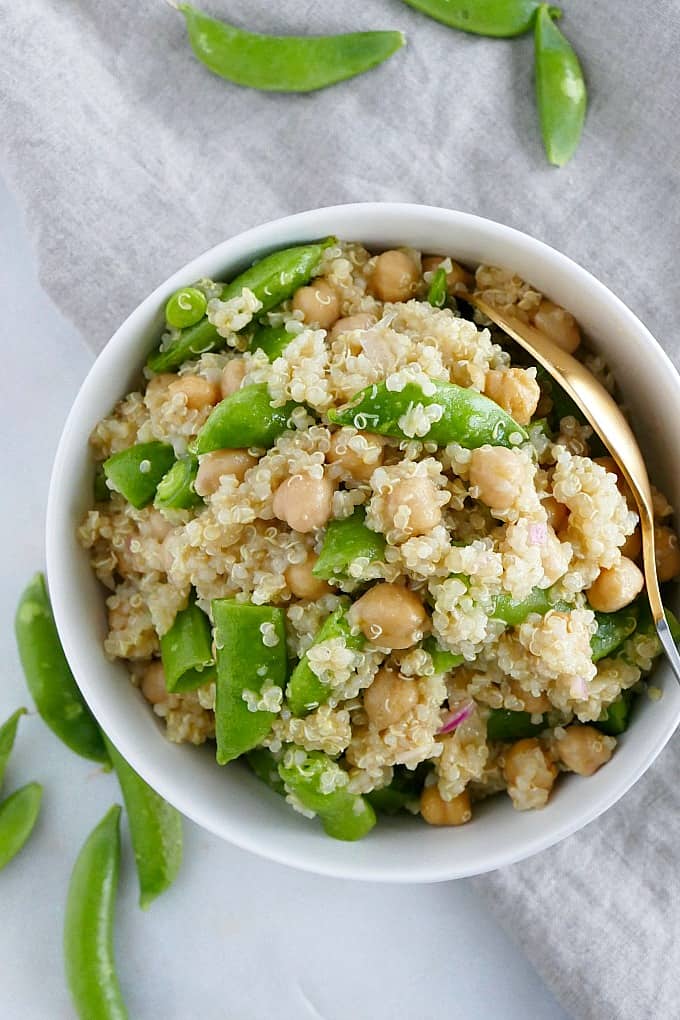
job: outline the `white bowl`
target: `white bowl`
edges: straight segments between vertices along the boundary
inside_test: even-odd
[[[219,768],[210,749],[168,743],[155,717],[128,681],[125,666],[107,661],[102,650],[105,627],[104,595],[75,536],[76,526],[90,503],[93,471],[87,443],[90,430],[130,388],[162,331],[164,302],[175,289],[200,277],[226,279],[268,251],[333,234],[380,249],[406,244],[427,252],[448,253],[468,264],[489,263],[511,268],[572,313],[614,370],[655,480],[675,505],[680,506],[680,446],[672,440],[680,433],[680,380],[668,358],[636,316],[602,284],[568,258],[535,239],[503,225],[467,214],[418,205],[369,203],[319,209],[276,220],[217,245],[174,274],[143,301],[116,332],[88,374],[66,423],[53,468],[47,516],[47,568],[53,607],[65,651],[79,685],[97,719],[129,762],[160,794],[197,823],[234,844],[290,866],[337,877],[400,882],[436,881],[484,873],[541,851],[586,825],[617,801],[654,761],[680,721],[680,691],[663,662],[655,672],[655,683],[664,689],[661,701],[639,698],[632,727],[621,739],[613,761],[590,778],[562,777],[546,809],[524,813],[513,811],[508,797],[494,798],[477,807],[472,824],[459,829],[436,829],[409,818],[383,819],[366,839],[353,845],[326,838],[319,826],[296,813],[238,763]]]

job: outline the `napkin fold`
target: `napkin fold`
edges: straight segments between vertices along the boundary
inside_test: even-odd
[[[344,4],[210,0],[210,12],[258,31],[309,34],[398,27],[408,35],[408,46],[375,71],[310,96],[272,95],[241,89],[210,75],[191,54],[181,17],[160,1],[26,0],[0,6],[0,138],[0,171],[17,195],[34,238],[43,286],[96,353],[123,319],[152,288],[196,253],[249,226],[304,208],[361,200],[405,200],[462,209],[500,220],[539,237],[577,259],[629,303],[678,362],[680,183],[677,56],[680,46],[680,7],[672,0],[645,7],[631,0],[611,4],[566,0],[562,26],[580,55],[589,83],[591,105],[582,144],[573,162],[559,172],[545,163],[533,99],[531,38],[491,41],[452,31],[395,0],[345,0]],[[629,795],[600,820],[538,857],[476,880],[476,885],[574,1016],[596,1020],[671,1017],[680,1014],[677,848],[680,844],[680,750],[670,746]]]

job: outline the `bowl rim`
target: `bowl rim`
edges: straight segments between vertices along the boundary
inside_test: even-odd
[[[102,724],[107,715],[95,684],[89,683],[81,666],[81,641],[78,625],[69,617],[69,552],[58,540],[68,495],[66,463],[74,446],[87,441],[80,424],[81,410],[98,377],[119,360],[118,348],[135,331],[140,342],[142,323],[160,308],[168,294],[198,274],[198,268],[204,261],[243,261],[243,252],[275,247],[270,236],[278,229],[304,237],[318,218],[346,214],[400,218],[433,216],[448,223],[452,229],[461,225],[482,231],[499,231],[510,242],[537,252],[560,273],[566,271],[605,301],[655,355],[660,367],[672,378],[680,404],[680,379],[673,363],[640,319],[604,284],[568,256],[521,230],[475,214],[415,203],[397,202],[362,202],[328,206],[280,217],[236,234],[212,246],[175,271],[136,306],[115,331],[89,369],[67,416],[54,460],[49,488],[46,518],[46,565],[54,614],[63,647],[79,687],[95,716]],[[663,717],[655,740],[635,766],[615,773],[599,796],[592,796],[588,807],[509,851],[498,847],[485,864],[463,868],[455,865],[435,867],[422,861],[388,869],[356,862],[349,853],[344,863],[324,861],[322,854],[301,855],[276,846],[264,846],[246,823],[228,829],[173,786],[173,782],[128,740],[125,732],[107,723],[107,732],[123,754],[146,781],[181,812],[202,827],[237,846],[272,861],[324,876],[386,882],[435,882],[482,874],[527,858],[550,847],[589,824],[620,799],[649,768],[669,740],[680,721],[680,698],[675,711]]]

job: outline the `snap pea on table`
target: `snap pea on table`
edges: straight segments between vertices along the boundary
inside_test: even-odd
[[[42,786],[34,781],[19,789],[0,803],[0,870],[22,849],[32,832],[40,810],[42,795]]]
[[[575,52],[560,30],[554,23],[548,4],[541,4],[536,15],[534,34],[535,46],[535,81],[537,102],[542,135],[546,153],[550,162],[557,166],[563,166],[573,155],[581,138],[587,106],[587,93],[581,65]]]
[[[18,709],[5,721],[0,728],[0,792],[2,789],[5,772],[9,758],[13,749],[19,722],[21,716],[26,714],[26,709],[22,707]]]
[[[453,28],[479,35],[495,37],[511,37],[523,34],[531,29],[539,4],[538,0],[405,0],[405,2],[419,11]],[[561,17],[561,10],[557,7],[549,7],[553,17]]]

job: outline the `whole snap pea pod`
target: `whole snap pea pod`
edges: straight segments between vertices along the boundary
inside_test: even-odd
[[[255,748],[245,755],[248,764],[257,777],[279,795],[285,795],[285,787],[278,771],[278,761],[267,748]]]
[[[107,479],[120,494],[133,506],[138,509],[144,508],[153,501],[159,484],[175,462],[175,454],[172,445],[155,441],[137,444],[112,455],[104,463],[104,469]]]
[[[426,431],[415,437],[443,446],[455,442],[468,449],[474,449],[487,444],[510,447],[526,441],[526,431],[495,403],[477,391],[439,380],[430,380],[434,391],[426,396],[418,383],[407,383],[401,391],[390,391],[384,381],[367,387],[358,394],[348,406],[327,412],[330,422],[399,438],[411,438],[404,431],[405,417],[418,405],[428,408],[438,407],[438,420],[432,420]]]
[[[15,630],[18,649],[29,691],[43,720],[62,741],[74,752],[93,761],[108,763],[108,758],[100,730],[77,686],[66,659],[59,639],[43,575],[38,573],[29,584],[21,596],[15,618]]]
[[[270,448],[276,440],[289,426],[290,415],[298,405],[290,401],[281,407],[273,407],[266,384],[262,383],[243,387],[217,405],[199,431],[194,452],[201,454],[219,449]]]
[[[450,652],[450,651],[441,647],[434,636],[431,635],[423,641],[422,648],[428,652],[432,660],[434,670],[436,674],[445,673],[461,665],[464,661],[464,656]]]
[[[360,559],[368,559],[370,563],[383,559],[386,543],[384,536],[369,529],[365,523],[365,511],[358,507],[350,516],[341,520],[333,520],[327,526],[319,556],[312,570],[313,575],[326,580],[347,577],[350,565]]]
[[[33,829],[40,810],[42,794],[42,787],[36,783],[31,783],[16,791],[0,804],[0,870],[16,856],[25,844]]]
[[[151,902],[174,882],[182,862],[183,840],[181,815],[146,783],[127,762],[109,740],[105,738],[107,749],[119,782],[125,803],[136,864],[140,893],[140,908],[147,909]]]
[[[262,326],[255,332],[250,345],[251,350],[262,349],[271,363],[283,354],[283,352],[291,341],[295,338],[296,334],[288,331],[285,325],[279,326]]]
[[[366,71],[383,62],[404,45],[404,35],[397,31],[372,31],[330,36],[271,36],[252,33],[211,18],[186,3],[175,4],[185,17],[190,43],[197,58],[214,73],[239,85],[267,91],[284,92],[307,92],[323,88]]]
[[[239,295],[246,288],[253,292],[263,306],[257,314],[263,314],[290,297],[300,287],[307,283],[319,267],[324,250],[335,242],[335,238],[329,238],[321,242],[298,246],[271,253],[236,277],[232,282],[224,285],[220,297],[223,302]],[[205,352],[220,349],[226,342],[207,317],[196,324],[184,330],[166,346],[152,353],[147,362],[148,367],[155,373],[167,372],[176,369],[185,361]]]
[[[73,868],[68,892],[64,925],[64,951],[67,982],[80,1020],[129,1020],[116,973],[113,940],[114,918],[120,859],[120,845],[119,824],[121,809],[119,805],[114,805],[90,834],[83,846]]]
[[[535,84],[540,123],[544,146],[549,162],[557,166],[563,166],[573,155],[579,143],[586,114],[587,92],[582,70],[577,56],[570,44],[554,23],[550,8],[547,4],[541,4],[536,15],[534,35],[535,47]]]
[[[190,453],[176,461],[170,469],[159,482],[154,500],[154,506],[158,509],[190,509],[203,503],[202,498],[196,493],[194,485],[198,470],[198,459],[195,455]]]
[[[506,594],[496,596],[494,602],[494,608],[490,616],[494,619],[500,619],[510,627],[519,626],[532,612],[544,615],[550,610],[567,611],[571,608],[567,603],[552,600],[550,589],[534,588],[526,599],[515,600]]]
[[[633,604],[613,613],[594,612],[597,625],[597,631],[591,638],[592,661],[596,662],[617,650],[636,629],[638,620],[639,609],[638,605]]]
[[[441,308],[445,305],[447,296],[447,286],[446,271],[440,267],[435,272],[430,283],[427,295],[427,300],[432,307]]]
[[[532,715],[524,711],[512,711],[504,709],[492,709],[487,720],[487,739],[491,741],[514,741],[534,736],[542,731],[546,727],[544,718],[539,724],[532,722]]]
[[[327,701],[329,694],[328,685],[322,682],[312,670],[309,664],[308,654],[304,654],[291,674],[286,693],[289,708],[294,716],[303,716]],[[348,649],[360,651],[366,643],[363,634],[353,635],[347,615],[348,605],[343,604],[331,613],[326,619],[313,640],[312,647],[334,638],[342,638]]]
[[[453,28],[480,35],[495,37],[513,37],[523,34],[531,28],[537,10],[540,5],[538,0],[404,0],[411,6],[423,13]],[[550,11],[553,17],[560,17],[562,12],[559,8],[550,6]]]
[[[598,720],[591,724],[604,733],[611,736],[617,736],[626,731],[630,723],[630,719],[634,697],[633,691],[625,690],[621,694],[618,700],[609,705],[603,712]]]
[[[7,764],[13,748],[20,717],[26,714],[27,710],[22,707],[15,711],[5,722],[0,728],[0,789],[1,791]]]
[[[271,688],[284,688],[288,670],[284,613],[280,608],[239,602],[229,599],[215,599],[212,604],[217,661],[215,716],[218,764],[223,765],[256,747],[269,733],[278,711],[255,707]]]
[[[375,812],[370,804],[360,795],[350,793],[346,788],[348,780],[347,775],[339,765],[324,753],[319,751],[307,751],[295,746],[288,746],[278,767],[279,774],[284,783],[287,792],[297,798],[303,806],[317,814],[327,835],[340,840],[354,841],[363,837],[374,827],[376,820]]]
[[[212,650],[212,635],[209,619],[196,603],[193,594],[186,608],[177,613],[171,627],[160,639],[160,648],[167,689],[170,693],[185,692],[204,685],[215,679],[215,671]]]

